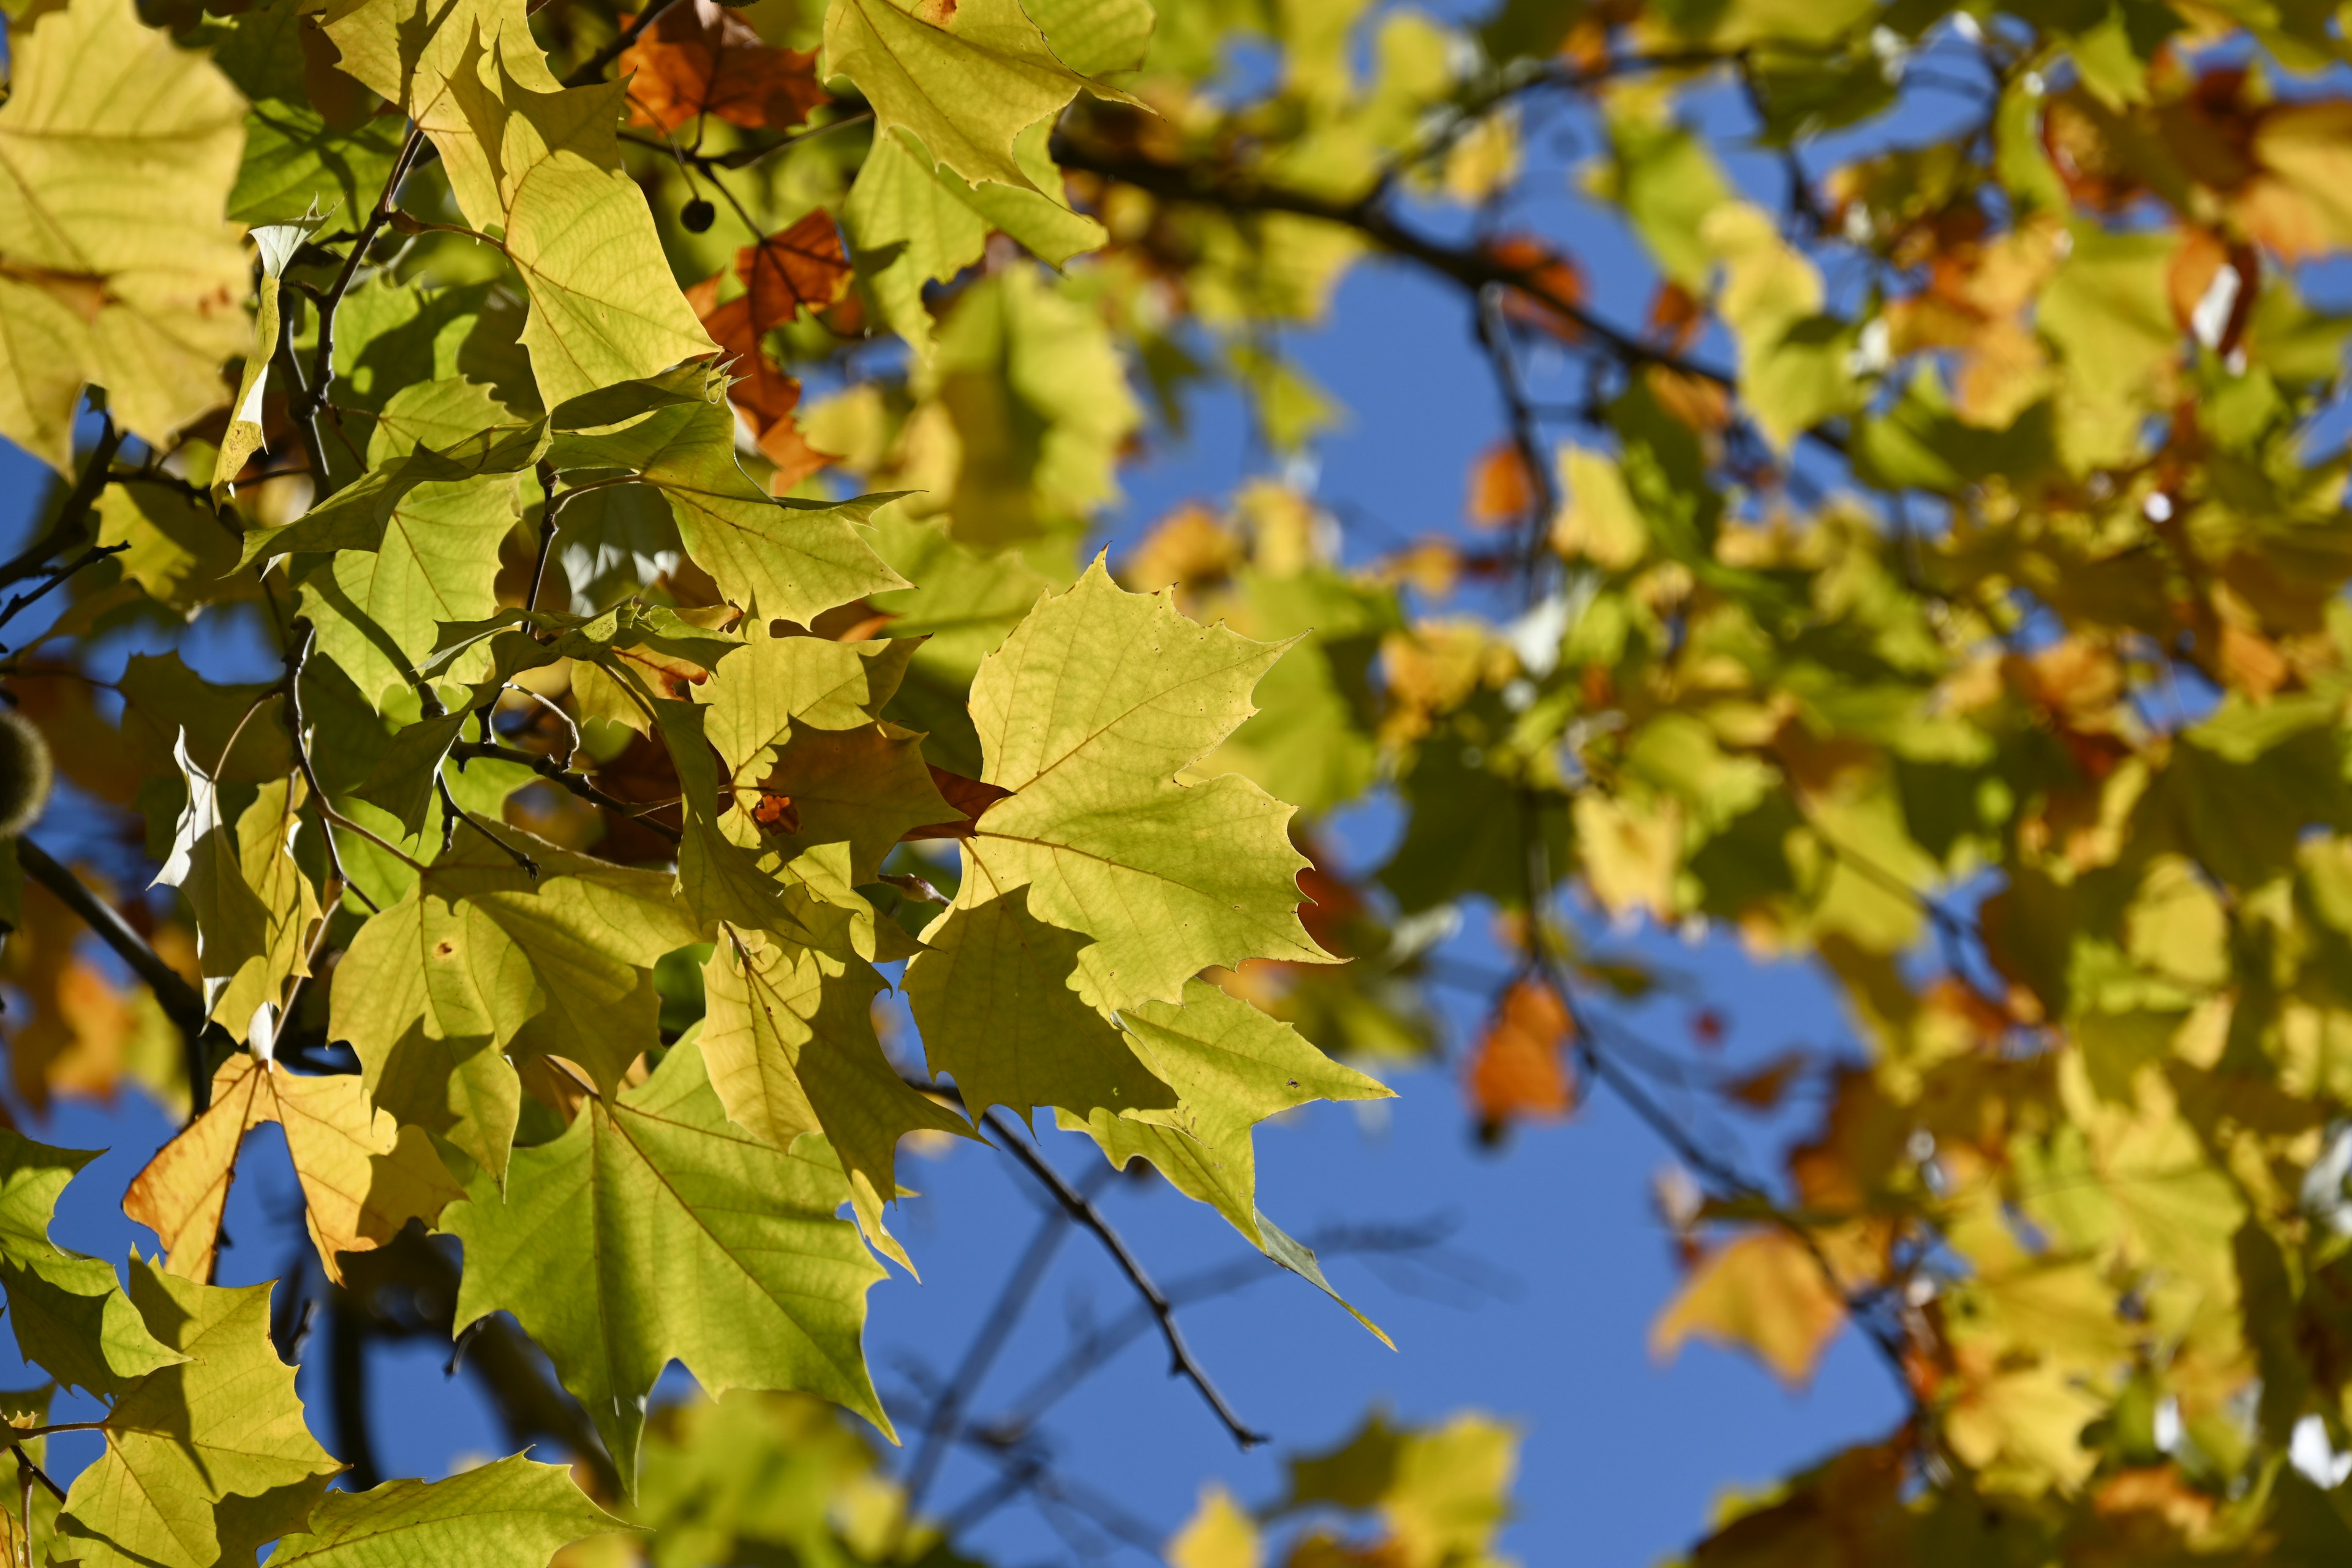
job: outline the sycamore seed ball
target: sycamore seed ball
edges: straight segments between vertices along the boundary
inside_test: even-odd
[[[51,789],[53,772],[48,746],[37,729],[16,710],[0,706],[0,837],[13,837],[24,832],[38,817]]]

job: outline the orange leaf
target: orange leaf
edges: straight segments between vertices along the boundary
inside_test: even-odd
[[[1844,1305],[1802,1243],[1784,1231],[1777,1228],[1750,1231],[1706,1255],[1653,1327],[1652,1352],[1663,1359],[1671,1357],[1689,1337],[1751,1351],[1788,1384],[1801,1384],[1810,1378],[1822,1352],[1843,1320]]]
[[[1523,519],[1534,503],[1535,490],[1524,459],[1516,443],[1505,439],[1487,448],[1472,468],[1466,511],[1470,521],[1475,526],[1491,529],[1509,527]]]
[[[996,803],[1008,797],[1014,792],[929,764],[929,771],[933,783],[945,801],[962,816],[954,822],[917,826],[902,834],[900,841],[970,837],[979,816]]]
[[[1496,1016],[1474,1052],[1465,1076],[1465,1089],[1484,1127],[1496,1131],[1512,1120],[1559,1118],[1574,1108],[1575,1093],[1562,1051],[1572,1028],[1567,1010],[1555,992],[1540,983],[1524,981],[1514,984],[1505,995]]]
[[[300,1076],[241,1053],[229,1058],[214,1076],[214,1105],[164,1146],[132,1182],[122,1201],[125,1213],[157,1234],[166,1250],[165,1268],[181,1277],[208,1283],[212,1276],[221,1219],[245,1135],[264,1121],[279,1123],[302,1192],[307,1226],[329,1279],[341,1283],[341,1253],[374,1249],[389,1242],[411,1216],[431,1223],[448,1203],[463,1195],[421,1130],[399,1128],[390,1114],[373,1106],[356,1076]]]
[[[751,323],[759,334],[789,323],[803,306],[820,310],[838,300],[848,287],[853,271],[833,217],[821,208],[809,213],[785,229],[738,252],[734,264],[738,278],[747,285]]]
[[[745,129],[784,129],[803,122],[812,110],[829,100],[814,74],[814,55],[769,45],[741,16],[709,0],[685,0],[672,6],[620,58],[623,74],[635,73],[628,89],[633,124],[671,130],[707,114]]]
[[[1587,290],[1583,273],[1574,261],[1549,249],[1543,242],[1528,236],[1507,236],[1493,241],[1486,248],[1489,259],[1521,275],[1517,288],[1505,297],[1504,310],[1517,321],[1539,328],[1564,341],[1577,341],[1582,330],[1574,314],[1586,300]]]
[[[749,424],[760,449],[777,468],[771,488],[781,494],[835,459],[809,445],[794,419],[802,386],[767,354],[761,343],[768,330],[789,322],[803,306],[821,309],[840,299],[852,273],[832,218],[821,210],[810,213],[785,230],[738,251],[734,269],[748,291],[722,304],[718,301],[720,276],[705,279],[686,291],[706,330],[730,360],[736,378],[729,397]]]

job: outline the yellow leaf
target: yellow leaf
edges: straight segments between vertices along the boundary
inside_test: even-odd
[[[205,54],[179,48],[164,30],[141,26],[131,0],[77,0],[22,32],[12,29],[12,89],[0,116],[0,432],[62,471],[70,467],[76,401],[85,382],[104,385],[115,421],[159,449],[187,422],[224,401],[221,362],[247,343],[246,257],[226,207],[243,154],[246,102]]]
[[[422,1131],[400,1129],[389,1113],[373,1108],[357,1076],[307,1077],[239,1053],[224,1064],[215,1078],[213,1107],[160,1151],[131,1184],[124,1199],[124,1213],[154,1231],[167,1250],[165,1267],[173,1274],[205,1282],[212,1274],[220,1223],[243,1138],[254,1127],[268,1121],[280,1124],[303,1193],[307,1226],[330,1279],[341,1282],[339,1253],[369,1250],[391,1241],[410,1216],[431,1222],[446,1204],[462,1195]]]
[[[1213,1482],[1202,1489],[1200,1503],[1193,1515],[1166,1546],[1164,1556],[1172,1568],[1260,1568],[1265,1550],[1256,1525],[1248,1513],[1239,1507],[1226,1489]]]
[[[1752,1351],[1788,1384],[1801,1384],[1809,1379],[1822,1352],[1844,1319],[1843,1303],[1803,1244],[1780,1228],[1752,1231],[1706,1255],[1652,1329],[1653,1352],[1668,1358],[1690,1337]]]

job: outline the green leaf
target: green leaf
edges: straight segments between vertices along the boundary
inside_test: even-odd
[[[711,1083],[730,1121],[776,1149],[790,1151],[800,1137],[821,1134],[834,1150],[851,1185],[853,1208],[869,1242],[911,1270],[912,1266],[881,1225],[881,1205],[896,1197],[895,1149],[901,1136],[919,1130],[970,1134],[968,1124],[904,1082],[876,1037],[870,1005],[884,984],[869,965],[856,957],[842,959],[759,932],[722,925],[703,972],[707,1010],[698,1039]]]
[[[1386,1335],[1331,1289],[1311,1251],[1272,1225],[1257,1208],[1253,1130],[1256,1123],[1316,1100],[1353,1100],[1392,1097],[1387,1087],[1327,1058],[1289,1026],[1203,981],[1188,984],[1182,1005],[1150,1002],[1121,1016],[1141,1054],[1181,1098],[1174,1108],[1134,1110],[1119,1115],[1099,1107],[1085,1117],[1060,1112],[1060,1124],[1088,1131],[1115,1166],[1139,1156],[1149,1160],[1181,1192],[1217,1209],[1241,1234],[1282,1266],[1308,1279],[1386,1342]]]
[[[1153,7],[1144,0],[1024,0],[1024,9],[1043,31],[1055,56],[1076,72],[1089,77],[1140,69],[1150,53],[1156,20]]]
[[[932,348],[932,322],[922,295],[927,283],[949,280],[981,258],[991,227],[1005,232],[1046,263],[1059,268],[1077,255],[1101,247],[1108,236],[1099,224],[1033,189],[986,182],[974,185],[939,166],[903,131],[877,136],[842,211],[842,221],[854,246],[860,272],[881,309],[884,321],[923,356]]]
[[[158,601],[183,611],[193,611],[218,597],[233,596],[238,589],[221,580],[235,567],[238,550],[233,524],[176,488],[147,481],[110,482],[98,500],[98,545],[126,547],[114,556],[123,574]]]
[[[956,906],[924,931],[925,951],[909,963],[904,987],[922,1033],[929,1068],[954,1076],[964,1103],[976,1119],[999,1103],[1024,1113],[1036,1104],[1061,1107],[1080,1116],[1175,1106],[1176,1095],[1133,1047],[1131,1039],[1080,997],[1073,984],[1087,947],[1083,937],[1039,920],[1031,911],[1032,889],[1017,888],[1001,896],[969,900],[970,876]]]
[[[1174,1003],[1201,970],[1254,957],[1333,963],[1298,922],[1297,872],[1307,864],[1286,837],[1291,809],[1231,773],[1187,786],[1174,778],[1249,717],[1249,691],[1283,648],[1195,624],[1161,597],[1123,593],[1097,561],[1070,593],[1044,600],[980,669],[971,706],[986,757],[983,781],[1013,792],[983,814],[961,846],[966,871],[954,908],[925,933],[933,949],[910,962],[907,982],[934,1070],[954,1072],[976,1111],[992,1103],[1056,1105],[1081,1114],[1139,1103],[1105,1096],[1126,1074],[1069,1085],[1023,1067],[973,1027],[962,994],[982,995],[989,965],[1018,957],[1028,984],[996,987],[998,1010],[1042,1007],[1037,1022],[1055,1038],[1068,1038],[1076,1022],[1055,992],[1066,978],[1087,1006],[1110,1013],[1154,1000]],[[1057,952],[1038,940],[1039,921],[1055,931]],[[1017,914],[1005,900],[1024,891]]]
[[[845,643],[816,637],[775,637],[755,617],[747,626],[744,648],[694,693],[706,710],[704,731],[731,773],[739,773],[802,728],[833,731],[858,731],[870,726],[894,695],[919,643],[906,638]]]
[[[761,616],[810,623],[824,610],[870,593],[906,585],[874,552],[856,527],[892,497],[872,495],[833,506],[778,500],[766,494],[743,473],[735,451],[735,416],[723,397],[673,404],[610,428],[572,431],[558,438],[549,458],[560,470],[615,469],[634,471],[669,500],[685,549],[715,579],[729,600]]]
[[[1121,361],[1099,314],[1045,284],[1032,268],[1004,269],[965,289],[942,330],[929,373],[961,444],[954,489],[949,498],[950,531],[958,541],[990,549],[1086,521],[1093,510],[1118,497],[1113,473],[1118,454],[1142,420]]]
[[[866,1289],[883,1275],[850,1224],[832,1217],[850,1191],[829,1151],[811,1141],[787,1154],[731,1127],[708,1081],[699,1048],[681,1043],[639,1089],[587,1103],[557,1142],[516,1152],[503,1204],[486,1180],[444,1215],[443,1228],[464,1241],[467,1260],[455,1319],[459,1329],[494,1310],[510,1310],[551,1358],[564,1384],[587,1408],[625,1479],[634,1479],[646,1394],[675,1358],[713,1395],[733,1386],[802,1390],[823,1395],[891,1430],[865,1367],[860,1344]]]
[[[189,760],[183,734],[179,757],[189,799],[157,883],[181,887],[197,922],[198,957],[208,1014],[242,1045],[260,1006],[282,1006],[286,982],[307,973],[310,941],[322,913],[316,890],[291,854],[306,790],[298,775],[281,777],[262,785],[232,830],[220,813],[216,783]]]
[[[312,1513],[306,1531],[286,1537],[268,1558],[272,1564],[314,1563],[322,1568],[403,1568],[424,1561],[454,1568],[541,1568],[563,1545],[629,1528],[583,1495],[563,1465],[536,1463],[518,1454],[435,1481],[391,1480],[362,1493],[331,1492]]]
[[[0,433],[62,472],[72,465],[72,426],[84,383],[104,385],[114,420],[161,450],[184,425],[224,401],[219,364],[247,342],[246,256],[225,210],[237,170],[246,103],[205,54],[180,49],[164,30],[141,26],[131,0],[74,0],[11,35],[11,89],[0,119]]]
[[[1123,97],[1087,80],[1062,63],[1016,0],[966,0],[945,11],[946,24],[940,26],[891,0],[840,0],[825,16],[824,74],[846,77],[875,107],[877,142],[904,126],[935,159],[969,181],[1030,188],[1034,182],[1015,157],[1014,140],[1026,127],[1055,115],[1082,89]]]
[[[230,1290],[173,1279],[155,1265],[133,1258],[131,1293],[151,1331],[184,1359],[151,1373],[123,1393],[103,1424],[104,1451],[72,1482],[59,1526],[84,1563],[168,1568],[211,1568],[304,1523],[339,1464],[310,1437],[296,1392],[294,1369],[279,1361],[269,1336],[269,1284]],[[215,1515],[215,1508],[233,1498],[246,1500]]]
[[[254,224],[287,223],[309,212],[362,214],[370,208],[388,178],[405,133],[394,118],[372,116],[352,130],[338,129],[308,105],[274,101],[255,104],[246,118],[245,156],[226,205],[230,218]]]
[[[101,1394],[116,1394],[138,1378],[187,1359],[146,1325],[110,1265],[56,1247],[47,1237],[58,1198],[75,1176],[98,1152],[58,1149],[32,1142],[7,1129],[0,1129],[0,1284],[6,1288],[8,1314],[20,1352],[60,1383]]]
[[[443,762],[475,713],[472,704],[465,704],[436,717],[426,717],[400,730],[353,792],[356,797],[380,806],[396,819],[410,838],[422,833],[434,806]]]
[[[420,444],[378,466],[289,523],[248,529],[239,566],[268,562],[294,552],[379,551],[410,494],[425,485],[461,487],[466,481],[516,474],[531,468],[546,451],[548,436],[544,420],[526,423],[502,422],[476,429],[440,450]],[[428,389],[417,395],[420,399],[437,399],[440,395]]]
[[[653,965],[663,954],[694,942],[699,934],[677,908],[667,873],[628,869],[562,850],[499,824],[499,837],[530,853],[541,870],[535,881],[490,839],[488,828],[468,818],[449,850],[425,871],[406,897],[364,924],[339,964],[331,1028],[359,1054],[370,1095],[402,1121],[440,1133],[498,1178],[503,1178],[520,1104],[518,1079],[503,1053],[551,1053],[573,1061],[607,1087],[660,1037]]]

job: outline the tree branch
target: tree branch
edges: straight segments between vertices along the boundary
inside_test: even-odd
[[[201,997],[119,913],[28,837],[16,840],[17,857],[24,870],[83,921],[150,988],[162,1009],[183,1034],[194,1116],[202,1114],[210,1105],[210,1072],[205,1037],[211,1026]]]
[[[1581,303],[1558,293],[1534,268],[1513,267],[1481,247],[1448,246],[1419,234],[1401,224],[1380,202],[1379,193],[1349,204],[1273,184],[1241,171],[1211,171],[1093,151],[1059,133],[1052,142],[1052,156],[1060,166],[1126,184],[1170,200],[1236,213],[1279,213],[1315,219],[1354,230],[1384,249],[1476,290],[1497,286],[1518,291],[1570,321],[1627,365],[1653,364],[1730,389],[1737,386],[1736,375],[1646,342],[1604,321]]]
[[[58,519],[40,538],[0,566],[0,586],[16,582],[43,568],[55,555],[82,537],[89,511],[109,480],[110,465],[124,437],[110,416],[102,415],[103,423],[100,435],[61,506]]]
[[[93,545],[65,565],[45,569],[46,579],[38,587],[16,594],[0,612],[0,626],[4,626],[19,614],[82,570],[130,548],[126,542],[110,545]],[[5,644],[0,644],[0,651],[5,651]]]
[[[301,387],[299,370],[294,378],[300,404],[291,408],[313,461],[318,499],[324,499],[335,487],[325,464],[317,429],[318,414],[326,406],[333,377],[332,361],[336,315],[368,250],[389,220],[401,186],[423,143],[422,127],[413,122],[375,204],[356,237],[340,271],[326,293],[317,301],[319,330],[308,388]]]
[[[635,805],[608,795],[583,775],[566,769],[551,756],[493,742],[459,742],[452,745],[449,754],[462,762],[478,759],[504,761],[530,767],[539,776],[566,790],[581,800],[634,820],[676,844],[682,841],[682,833],[640,814],[656,807]]]
[[[1071,1186],[1008,1120],[992,1108],[981,1120],[1076,1223],[1093,1233],[1150,1309],[1168,1346],[1171,1360],[1171,1373],[1190,1380],[1240,1447],[1246,1449],[1269,1440],[1242,1422],[1190,1350],[1176,1321],[1173,1308],[1119,1236],[1086,1196]]]
[[[1014,1267],[946,1386],[933,1402],[906,1482],[904,1519],[913,1520],[945,1457],[949,1441],[961,1422],[962,1415],[1046,1273],[1072,1223],[1068,1209],[1057,1207],[1046,1215]]]

